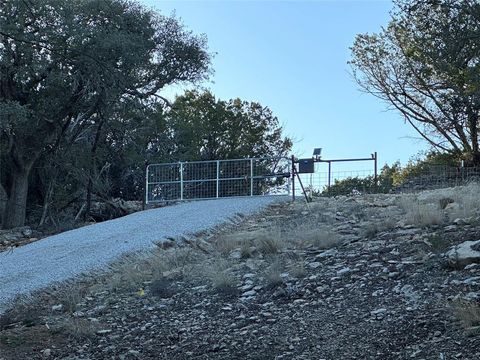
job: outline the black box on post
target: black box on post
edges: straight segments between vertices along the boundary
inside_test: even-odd
[[[305,159],[300,159],[298,160],[299,168],[298,173],[314,173],[314,159],[312,158],[309,158]]]

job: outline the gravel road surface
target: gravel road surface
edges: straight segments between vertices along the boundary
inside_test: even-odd
[[[84,227],[52,236],[30,244],[0,254],[0,313],[8,307],[8,303],[18,295],[23,295],[48,286],[53,283],[70,279],[80,274],[104,268],[110,263],[127,253],[151,249],[155,246],[154,243],[167,237],[175,237],[187,235],[219,225],[239,213],[246,215],[258,212],[272,202],[286,200],[286,197],[265,197],[239,198],[198,201],[139,212],[120,218]]]

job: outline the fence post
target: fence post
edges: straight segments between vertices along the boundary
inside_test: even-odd
[[[250,196],[253,196],[253,188],[254,184],[253,173],[253,158],[250,158]]]
[[[183,172],[183,162],[180,162],[180,200],[183,200],[184,192]]]
[[[216,170],[216,198],[220,197],[219,196],[219,180],[220,170],[219,165],[220,161],[218,159],[216,162],[217,165]]]
[[[376,188],[378,184],[378,161],[377,152],[374,152],[374,182]]]
[[[330,191],[331,183],[331,161],[328,161],[328,191]]]

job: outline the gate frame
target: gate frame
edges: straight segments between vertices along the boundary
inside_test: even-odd
[[[147,165],[145,171],[145,204],[175,201],[189,201],[204,200],[224,198],[252,197],[255,196],[282,196],[280,195],[268,195],[254,194],[254,179],[287,178],[287,194],[283,196],[291,196],[292,192],[292,185],[294,176],[294,170],[292,167],[291,158],[284,156],[280,156],[278,157],[241,158],[237,159],[210,160],[200,161],[183,161],[167,163],[157,163]],[[208,181],[216,181],[216,197],[196,198],[192,198],[184,199],[184,186],[185,182],[183,177],[184,169],[184,164],[194,164],[197,163],[216,163],[216,177],[213,179],[208,179]],[[175,165],[179,165],[179,170],[180,180],[176,181],[157,182],[160,183],[180,183],[180,199],[149,201],[149,173],[150,166],[157,166],[159,165],[170,166]],[[226,196],[219,196],[220,184],[221,181],[234,180],[240,180],[246,179],[250,178],[250,195]],[[247,161],[250,160],[250,174],[242,177],[220,178],[220,164],[224,162]],[[280,161],[284,160],[288,168],[288,172],[277,173],[274,168],[272,173],[268,175],[253,175],[255,160],[277,160],[276,167]],[[195,182],[207,179],[194,179],[187,182]]]

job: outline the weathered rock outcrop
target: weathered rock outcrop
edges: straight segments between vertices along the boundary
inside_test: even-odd
[[[445,254],[450,264],[454,267],[463,268],[468,265],[474,263],[480,263],[480,240],[475,241],[466,241],[451,248]]]

